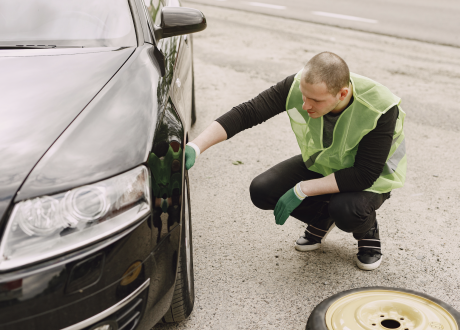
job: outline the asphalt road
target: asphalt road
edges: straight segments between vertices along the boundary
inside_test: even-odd
[[[378,211],[384,258],[380,268],[371,272],[360,271],[352,261],[358,247],[352,236],[337,229],[333,230],[320,250],[302,253],[294,250],[294,242],[305,229],[305,225],[290,217],[284,226],[276,226],[272,212],[259,210],[250,202],[249,185],[254,177],[281,161],[300,153],[286,115],[281,114],[210,149],[201,155],[190,172],[196,295],[195,309],[187,320],[176,325],[157,325],[154,329],[252,329],[303,329],[313,308],[329,296],[348,289],[369,286],[380,286],[406,288],[430,294],[460,310],[460,189],[460,152],[460,117],[458,113],[460,82],[460,49],[281,18],[198,4],[184,1],[184,5],[201,9],[208,19],[208,29],[194,36],[195,77],[198,120],[191,133],[194,138],[217,117],[298,70],[314,55],[325,50],[335,52],[344,58],[352,71],[381,82],[402,98],[402,106],[407,114],[405,125],[408,161],[408,173],[405,187],[393,191],[392,196]],[[236,161],[242,161],[242,165],[232,165]]]
[[[460,47],[460,1],[456,0],[375,0],[371,1],[365,0],[324,0],[320,1],[306,0],[269,0],[251,1],[229,0],[192,0],[198,4],[205,4],[259,13],[334,26],[364,31],[439,44],[450,45]]]

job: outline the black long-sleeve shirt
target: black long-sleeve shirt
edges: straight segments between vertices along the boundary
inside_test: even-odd
[[[374,130],[373,130],[363,137],[359,144],[353,167],[340,170],[334,173],[340,192],[347,192],[362,191],[372,186],[382,172],[384,166],[390,150],[397,118],[399,114],[397,106],[395,106],[380,117]],[[295,74],[286,78],[275,85],[264,91],[254,98],[235,107],[217,119],[216,121],[220,123],[227,133],[227,139],[242,131],[262,123],[278,114],[285,112],[285,105]],[[336,119],[333,114],[328,114],[329,118],[325,118],[329,125],[333,129]],[[323,133],[327,135],[326,128]],[[350,104],[354,101],[352,97]],[[323,138],[326,142],[327,137]]]

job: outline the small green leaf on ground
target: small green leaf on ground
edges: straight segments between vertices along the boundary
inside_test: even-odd
[[[238,165],[245,164],[243,162],[238,160],[239,161],[233,161],[232,164],[234,165]]]

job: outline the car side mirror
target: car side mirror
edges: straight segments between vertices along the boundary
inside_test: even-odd
[[[154,27],[154,33],[157,41],[164,38],[192,33],[201,31],[205,29],[207,25],[206,20],[202,12],[196,9],[184,7],[164,7],[161,12],[161,21],[160,26],[156,25]]]

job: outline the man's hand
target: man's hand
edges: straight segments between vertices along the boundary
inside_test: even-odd
[[[186,145],[185,150],[185,164],[186,170],[188,170],[194,165],[196,157],[196,154],[195,149],[188,145]]]
[[[275,207],[274,212],[276,224],[283,225],[294,209],[295,209],[301,204],[302,200],[298,197],[294,191],[295,187],[284,194],[278,201]]]

